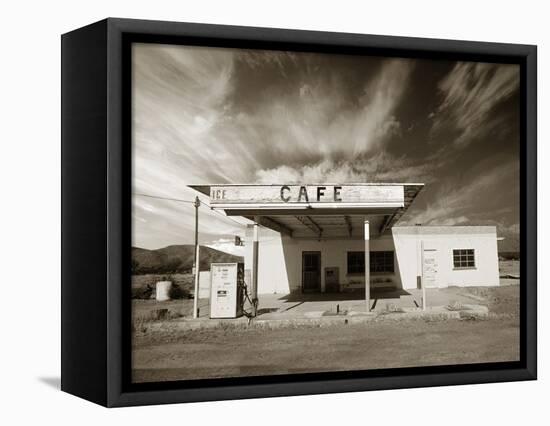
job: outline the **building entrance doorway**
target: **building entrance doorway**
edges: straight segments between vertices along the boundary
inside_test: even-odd
[[[302,292],[321,292],[321,252],[316,251],[314,252],[309,251],[302,253]]]

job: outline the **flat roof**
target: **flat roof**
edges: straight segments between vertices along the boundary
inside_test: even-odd
[[[364,183],[318,183],[298,184],[294,183],[270,184],[215,184],[189,185],[189,187],[209,197],[211,209],[223,210],[227,216],[242,216],[252,221],[257,220],[263,226],[296,238],[363,238],[364,219],[369,220],[371,236],[375,236],[386,232],[402,217],[424,186],[422,183],[394,183],[366,182]]]
[[[493,225],[407,225],[405,226],[397,226],[393,227],[392,231],[394,234],[405,235],[419,235],[423,234],[438,235],[482,234],[497,234],[497,227]]]
[[[309,183],[305,184],[301,183],[263,184],[252,184],[248,183],[240,184],[203,184],[189,185],[187,186],[210,197],[210,187],[228,187],[261,187],[263,186],[278,187],[286,185],[299,186],[303,185],[312,187],[315,186],[337,186],[341,185],[350,186],[418,186],[423,187],[425,183],[404,183],[386,182],[350,183],[345,183],[345,184],[334,182],[321,182],[317,183]]]

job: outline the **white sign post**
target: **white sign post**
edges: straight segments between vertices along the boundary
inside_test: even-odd
[[[421,241],[421,265],[422,269],[421,276],[422,298],[422,310],[425,311],[426,309],[426,289],[425,278],[424,257],[424,243],[425,242]]]
[[[422,265],[422,281],[423,303],[423,310],[426,310],[426,288],[433,288],[437,287],[437,270],[438,266],[437,261],[437,249],[424,249],[424,241],[421,241]]]

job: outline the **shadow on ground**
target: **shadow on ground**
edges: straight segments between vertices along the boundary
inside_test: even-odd
[[[286,302],[311,302],[334,301],[364,300],[365,296],[364,289],[351,292],[329,293],[304,293],[298,292],[287,294],[279,298],[278,300]],[[371,289],[371,293],[370,296],[371,300],[382,299],[398,299],[403,296],[409,296],[412,294],[402,289],[388,288],[382,288],[378,289]]]
[[[61,381],[60,377],[39,377],[38,380],[39,381],[46,385],[56,389],[60,391],[61,385]]]

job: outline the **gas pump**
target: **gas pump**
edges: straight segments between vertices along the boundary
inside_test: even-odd
[[[213,263],[211,266],[211,286],[210,309],[210,318],[237,318],[243,315],[243,307],[245,295],[244,268],[244,263]]]

